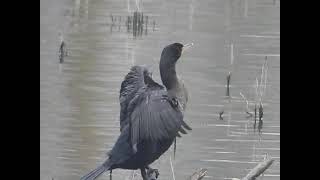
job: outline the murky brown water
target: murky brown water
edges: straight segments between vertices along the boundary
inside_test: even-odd
[[[141,36],[133,37],[132,31],[128,31],[126,24],[127,16],[131,16],[136,8],[136,0],[61,0],[55,1],[41,0],[40,15],[40,176],[42,180],[67,180],[77,179],[103,161],[119,134],[119,105],[118,98],[120,85],[123,78],[133,64],[146,64],[152,66],[154,77],[160,83],[159,73],[157,64],[163,47],[171,42],[194,42],[195,46],[181,58],[177,68],[189,91],[190,97],[185,119],[194,128],[191,133],[178,140],[177,153],[176,158],[173,162],[176,179],[182,180],[199,168],[208,168],[206,179],[226,179],[243,176],[259,162],[263,160],[263,155],[267,153],[275,158],[276,162],[265,173],[263,180],[280,179],[280,0],[212,0],[142,1],[140,9],[148,19],[148,28]],[[253,123],[246,125],[245,103],[239,94],[241,92],[252,102],[255,95],[255,78],[260,76],[260,71],[266,55],[268,56],[268,82],[264,99],[264,120],[261,143],[258,135],[253,133]],[[171,149],[151,166],[160,170],[160,179],[173,179],[169,159],[173,154]],[[59,41],[58,32],[63,32],[69,55],[64,60],[64,64],[59,64],[58,53]],[[232,103],[228,104],[224,98],[226,79],[229,70],[232,70],[231,87]],[[113,179],[131,179],[132,171],[126,170],[113,170]],[[225,111],[223,121],[218,120],[218,113],[223,107]],[[234,65],[230,67],[231,51],[231,44],[233,44]],[[107,172],[101,179],[109,179]],[[111,14],[114,19],[112,26]]]

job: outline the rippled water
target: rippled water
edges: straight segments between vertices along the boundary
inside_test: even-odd
[[[274,157],[276,161],[265,173],[263,179],[280,179],[280,0],[187,0],[165,1],[144,0],[140,2],[131,0],[61,0],[55,1],[41,0],[40,13],[40,176],[41,180],[54,180],[78,179],[83,175],[103,161],[119,134],[119,103],[118,98],[120,85],[123,78],[133,64],[148,64],[152,69],[154,78],[159,82],[158,60],[163,47],[172,42],[195,43],[194,47],[181,57],[177,70],[188,89],[190,98],[184,119],[193,127],[193,131],[177,141],[177,151],[176,158],[173,162],[176,179],[184,179],[199,168],[208,168],[208,173],[205,179],[226,179],[243,176],[259,162],[263,160],[265,152]],[[266,55],[268,59],[268,81],[264,98],[264,118],[261,141],[253,129],[253,122],[245,117],[245,102],[241,99],[240,92],[248,98],[252,109],[255,96],[255,79],[260,76],[261,67]],[[148,17],[148,27],[143,27],[142,35],[134,36],[132,30],[127,30],[126,21],[128,16],[132,16],[137,7]],[[160,179],[173,179],[169,159],[174,154],[171,149],[151,166],[160,170]],[[63,64],[59,64],[59,31],[63,34],[68,52]],[[132,171],[126,170],[113,170],[113,179],[131,179]],[[231,104],[225,98],[226,75],[232,70],[231,83]],[[219,120],[218,112],[224,109],[224,120]],[[107,172],[101,179],[109,179]],[[233,56],[234,62],[231,67],[230,60]],[[140,172],[136,170],[137,174],[139,180]]]

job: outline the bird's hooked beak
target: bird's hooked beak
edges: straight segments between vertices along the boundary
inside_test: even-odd
[[[188,43],[184,45],[183,46],[181,54],[183,54],[187,49],[191,48],[194,44],[195,43]]]

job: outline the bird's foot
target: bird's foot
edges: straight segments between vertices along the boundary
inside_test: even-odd
[[[158,178],[159,174],[159,173],[158,169],[153,169],[149,167],[148,169],[147,167],[147,176],[148,180],[156,180]]]

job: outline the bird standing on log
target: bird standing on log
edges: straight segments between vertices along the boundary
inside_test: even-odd
[[[182,82],[178,78],[176,72],[176,64],[180,57],[183,51],[194,44],[183,45],[180,43],[174,43],[165,47],[162,52],[159,66],[161,79],[164,86],[157,83],[153,80],[147,68],[143,66],[133,66],[125,78],[121,85],[120,94],[120,129],[121,133],[112,149],[108,154],[108,158],[104,163],[80,179],[83,180],[91,180],[96,178],[106,171],[118,168],[135,170],[140,169],[143,180],[147,180],[146,169],[151,169],[149,165],[159,158],[162,154],[168,150],[177,136],[182,137],[179,133],[186,134],[186,130],[192,130],[183,120],[183,112],[185,108],[188,97],[186,89]]]

